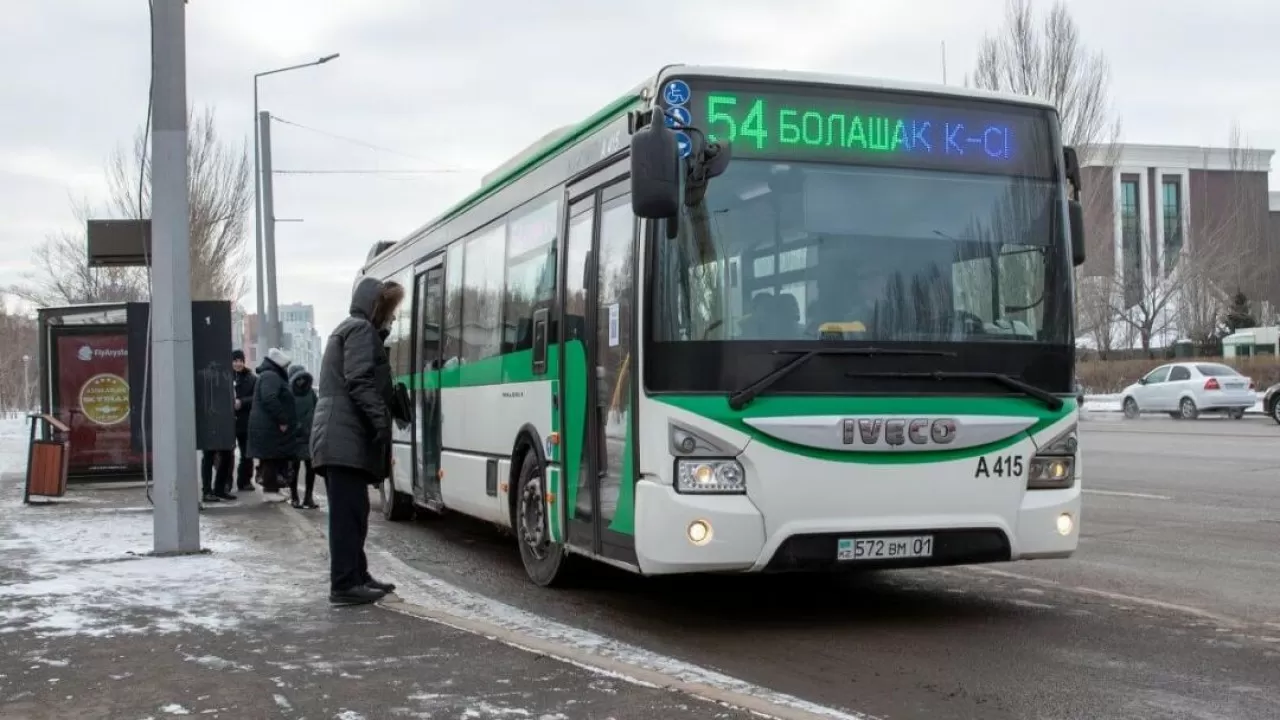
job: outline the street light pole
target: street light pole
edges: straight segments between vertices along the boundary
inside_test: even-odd
[[[152,419],[151,460],[155,478],[153,539],[155,553],[192,553],[200,550],[198,483],[194,474],[196,453],[193,358],[189,269],[190,257],[188,202],[186,60],[185,47],[185,0],[155,0],[152,36],[152,211],[153,245],[152,249],[151,344]]]
[[[253,356],[254,363],[266,355],[263,344],[263,330],[262,325],[265,319],[264,289],[264,265],[260,211],[260,158],[258,124],[258,76],[254,77],[254,181],[255,202],[254,209],[255,231],[256,275],[256,295],[257,325],[255,337],[256,351]]]
[[[259,116],[259,133],[261,137],[262,156],[262,205],[265,270],[268,280],[266,296],[267,308],[266,324],[267,330],[266,345],[270,348],[280,348],[280,335],[276,280],[275,227],[273,181],[273,167],[271,149],[271,139],[270,116],[267,111],[262,111]]]
[[[258,358],[264,357],[266,349],[265,344],[268,334],[264,332],[266,323],[266,287],[264,279],[264,249],[263,244],[264,222],[262,213],[261,188],[262,177],[261,168],[261,153],[259,131],[259,97],[258,80],[262,77],[326,63],[340,56],[337,52],[320,58],[314,61],[262,72],[254,75],[254,112],[253,116],[254,136],[254,158],[255,162],[254,179],[255,201],[254,211],[255,217],[256,285],[256,306],[258,317],[256,340]],[[269,280],[274,286],[274,276]]]

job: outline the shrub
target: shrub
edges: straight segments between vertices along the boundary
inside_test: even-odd
[[[1160,365],[1170,362],[1210,362],[1230,365],[1243,374],[1253,379],[1256,389],[1261,391],[1273,384],[1280,383],[1280,356],[1257,356],[1227,359],[1220,357],[1179,358],[1175,360],[1130,359],[1126,360],[1086,360],[1077,362],[1077,375],[1087,394],[1106,394],[1117,393]]]

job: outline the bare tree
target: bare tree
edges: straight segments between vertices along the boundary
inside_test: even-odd
[[[1120,130],[1119,120],[1112,117],[1110,106],[1110,66],[1103,53],[1090,51],[1081,41],[1078,27],[1062,0],[1056,0],[1037,27],[1032,0],[1008,0],[1002,26],[995,34],[985,36],[980,46],[972,81],[978,88],[1033,96],[1050,102],[1058,109],[1064,144],[1077,147],[1083,164],[1087,161],[1106,163],[1110,154],[1115,152]]]
[[[1199,212],[1176,228],[1166,228],[1164,273],[1177,272],[1181,274],[1178,313],[1183,334],[1200,345],[1213,345],[1221,338],[1232,293],[1240,289],[1253,296],[1265,297],[1275,291],[1275,279],[1270,245],[1267,241],[1266,168],[1259,165],[1256,153],[1248,146],[1238,126],[1233,125],[1227,147],[1226,170],[1209,170],[1209,150],[1205,151],[1203,176],[1197,187]],[[1183,211],[1177,216],[1184,219],[1187,202],[1183,199]]]
[[[1076,286],[1077,333],[1081,337],[1089,339],[1102,359],[1107,359],[1108,355],[1116,346],[1115,311],[1112,296],[1117,288],[1113,278],[1109,276],[1086,276],[1079,279]]]
[[[50,235],[34,252],[35,271],[24,273],[22,281],[6,289],[14,295],[41,307],[107,302],[128,302],[145,300],[148,296],[147,278],[143,268],[93,268],[88,265],[87,241],[83,233],[60,232]],[[72,212],[79,225],[84,226],[93,214],[86,202],[73,202]]]
[[[248,152],[244,145],[233,147],[221,140],[216,130],[213,110],[206,109],[199,114],[189,110],[187,152],[189,217],[191,246],[191,296],[198,300],[239,300],[245,291],[242,269],[248,214],[252,206],[252,191]],[[137,218],[140,206],[143,217],[150,217],[151,165],[144,132],[140,130],[136,135],[130,154],[118,149],[107,168],[111,210],[118,216]],[[138,197],[139,164],[145,159],[141,204]]]
[[[1215,280],[1207,267],[1207,259],[1189,249],[1186,254],[1191,257],[1180,262],[1179,271],[1190,275],[1182,282],[1178,302],[1178,313],[1180,326],[1184,335],[1199,347],[1214,345],[1222,335],[1226,310],[1230,299]]]
[[[1164,272],[1148,261],[1142,253],[1126,254],[1127,264],[1113,281],[1109,295],[1113,317],[1129,348],[1137,342],[1144,351],[1150,351],[1155,340],[1166,346],[1179,329],[1179,304],[1184,288],[1201,272],[1184,255],[1173,272]],[[1144,228],[1134,219],[1131,226],[1125,229],[1126,234],[1131,233],[1133,246],[1150,249],[1151,244]]]
[[[1055,0],[1044,17],[1037,22],[1033,0],[1008,0],[1001,28],[982,38],[972,81],[978,88],[1033,96],[1048,101],[1058,109],[1063,143],[1075,147],[1082,165],[1115,166],[1119,159],[1120,119],[1113,117],[1110,105],[1110,66],[1103,53],[1090,51],[1081,40],[1079,29],[1062,0]],[[1077,289],[1088,286],[1091,297],[1077,297],[1077,327],[1088,328],[1100,353],[1111,348],[1112,335],[1111,298],[1114,282],[1086,278],[1081,267],[1074,271]],[[1087,185],[1080,189],[1079,199],[1087,208],[1095,204],[1104,188]]]
[[[247,218],[253,202],[248,152],[243,143],[238,148],[224,141],[217,133],[212,109],[200,113],[190,112],[187,148],[191,295],[195,300],[239,300],[245,289],[242,276]],[[38,305],[53,305],[144,300],[150,295],[145,270],[136,268],[96,269],[88,266],[87,243],[83,233],[62,233],[50,236],[35,252],[37,271],[27,276],[9,291]],[[129,218],[150,217],[150,157],[145,130],[138,130],[130,149],[118,148],[106,167],[109,216]],[[72,208],[82,227],[92,214],[86,202]]]
[[[0,298],[0,411],[30,410],[29,402],[34,404],[38,397],[38,356],[36,323],[34,319],[11,310],[4,298]],[[29,358],[28,363],[23,362],[24,355]]]

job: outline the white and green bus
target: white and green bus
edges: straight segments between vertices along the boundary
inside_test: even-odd
[[[420,512],[456,512],[511,529],[533,581],[548,586],[564,578],[574,555],[644,574],[799,571],[948,565],[1069,556],[1078,545],[1081,476],[1074,391],[1073,268],[1084,256],[1077,155],[1061,143],[1055,108],[1037,100],[961,89],[799,73],[671,65],[600,112],[546,138],[487,177],[481,189],[402,241],[376,244],[361,275],[399,281],[413,297],[387,340],[393,369],[414,400],[414,420],[395,429],[393,477],[383,484],[384,515],[396,521]]]

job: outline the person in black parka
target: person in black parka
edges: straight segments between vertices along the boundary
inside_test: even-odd
[[[297,414],[295,398],[289,387],[287,372],[290,359],[286,352],[272,347],[257,371],[258,376],[250,414],[248,432],[248,445],[250,457],[259,461],[264,495],[270,501],[283,501],[281,480],[297,453]]]
[[[297,416],[296,441],[296,454],[290,465],[289,472],[289,483],[293,508],[315,509],[319,507],[314,501],[313,496],[316,475],[311,460],[309,443],[317,397],[313,384],[313,377],[302,365],[294,364],[289,368],[290,388],[294,397]],[[305,472],[305,490],[303,499],[299,502],[298,489],[299,474]]]
[[[369,489],[389,476],[394,397],[391,371],[384,343],[405,290],[399,284],[366,277],[359,280],[353,290],[349,317],[342,321],[327,339],[319,376],[319,391],[310,440],[311,459],[316,472],[326,478],[329,502],[330,584],[330,602],[345,605],[375,602],[394,589],[393,585],[376,581],[369,575],[364,546],[368,531]]]
[[[232,355],[232,363],[234,375],[236,438],[239,454],[239,460],[236,466],[236,486],[239,491],[253,491],[253,462],[248,452],[248,426],[256,380],[254,373],[246,365],[244,352],[237,348]]]

